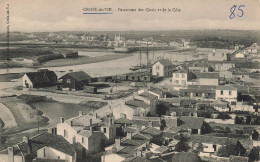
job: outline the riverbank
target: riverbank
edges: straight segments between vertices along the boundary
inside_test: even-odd
[[[73,58],[69,58],[63,59],[53,60],[46,62],[39,66],[44,67],[52,67],[69,66],[75,65],[88,64],[102,62],[108,61],[115,60],[132,56],[131,54],[111,54],[113,55],[108,55],[93,57],[87,57]]]

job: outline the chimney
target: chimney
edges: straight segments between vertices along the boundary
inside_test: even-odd
[[[114,123],[114,121],[113,116],[109,118],[109,125],[115,124]]]
[[[13,147],[8,147],[8,162],[14,162],[14,151]]]
[[[74,121],[70,120],[70,126],[73,126],[73,122]]]
[[[89,123],[91,127],[92,124],[92,119],[89,119]]]
[[[121,139],[119,138],[117,139],[115,139],[115,146],[117,150],[118,151],[120,147],[121,143]]]
[[[90,130],[91,136],[93,133],[93,128],[94,127],[90,126]]]
[[[82,116],[83,115],[83,111],[79,111],[79,116]]]
[[[29,143],[29,137],[25,136],[23,138],[23,142],[28,143]]]
[[[127,132],[127,139],[131,139],[132,137],[132,133],[131,132]]]
[[[27,150],[30,155],[32,152],[32,148],[31,143],[29,139],[29,137],[25,136],[23,138],[23,142],[27,144],[28,150]]]
[[[64,123],[64,117],[60,117],[60,123]]]

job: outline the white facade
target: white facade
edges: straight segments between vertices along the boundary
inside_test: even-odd
[[[219,85],[219,79],[213,78],[199,78],[198,81],[198,85],[210,85],[215,86]]]
[[[187,73],[186,73],[176,72],[178,73],[173,73],[172,81],[173,85],[180,86],[187,86]]]
[[[237,101],[237,90],[226,90],[216,89],[216,98],[215,98],[216,100],[221,99],[226,100],[224,101],[235,102]]]
[[[23,87],[26,88],[33,88],[33,84],[29,78],[25,73],[22,79],[23,81]]]
[[[174,69],[173,70],[173,65],[171,66],[166,66],[162,65],[158,60],[152,67],[152,75],[155,76],[167,77],[171,76]]]
[[[236,55],[235,53],[235,58],[244,58],[246,56],[242,53],[237,53]]]
[[[59,159],[66,160],[68,162],[76,162],[76,151],[75,154],[72,156],[67,154],[53,148],[49,147],[44,147],[38,150],[37,151],[37,158],[48,159]]]

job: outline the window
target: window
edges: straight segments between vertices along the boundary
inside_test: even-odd
[[[82,137],[82,144],[84,144],[84,137]]]
[[[176,84],[178,85],[179,84],[179,80],[176,80]]]
[[[156,70],[159,70],[160,68],[160,66],[156,66]]]
[[[200,94],[196,93],[196,97],[197,96]]]
[[[67,79],[67,83],[71,84],[69,83],[71,83],[71,79]]]
[[[231,96],[232,95],[232,91],[229,91],[229,95]]]
[[[223,90],[222,89],[220,93],[221,93],[222,96],[223,94]]]
[[[182,85],[185,86],[186,85],[186,81],[184,80],[182,80]]]
[[[58,159],[60,159],[60,156],[58,156]]]
[[[103,132],[106,133],[106,128],[103,128]]]
[[[175,77],[178,78],[179,76],[179,74],[175,74]]]
[[[64,132],[64,137],[68,137],[68,133],[65,129]]]
[[[216,145],[213,145],[214,151],[218,150],[216,149]]]
[[[185,74],[182,74],[182,78],[185,78]]]

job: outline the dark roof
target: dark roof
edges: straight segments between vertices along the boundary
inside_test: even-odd
[[[148,92],[144,92],[140,94],[139,95],[146,98],[150,100],[152,100],[156,98],[157,98],[157,96],[152,94]]]
[[[170,111],[172,112],[183,113],[195,113],[196,111],[196,109],[194,108],[184,108],[178,107],[180,108],[174,107],[170,107]]]
[[[158,62],[165,66],[172,66],[173,65],[171,61],[164,59],[160,60]]]
[[[155,127],[159,127],[161,126],[160,122],[160,118],[158,117],[148,118],[150,117],[144,117],[142,118],[133,118],[131,122],[134,124],[141,126],[149,126],[149,122],[152,122],[152,126]]]
[[[117,120],[113,123],[118,124],[131,124],[131,120],[126,118],[121,118]]]
[[[197,154],[188,152],[180,152],[182,153],[177,153],[177,154],[173,156],[172,161],[173,162],[199,162],[203,161],[201,159]]]
[[[218,79],[219,77],[219,73],[213,72],[205,72],[197,73],[193,72],[196,74],[197,78],[201,78],[214,79]]]
[[[159,135],[163,132],[162,131],[157,129],[153,127],[146,127],[146,128],[140,131],[140,133],[147,134],[155,136]]]
[[[55,149],[72,156],[75,154],[75,150],[73,146],[61,136],[59,135],[52,134],[48,133],[43,133],[29,139],[32,151],[32,152],[30,155],[28,151],[29,150],[29,146],[27,143],[23,142],[22,142],[18,144],[14,147],[14,155],[22,155],[31,157],[32,159],[36,157],[36,151],[44,147],[50,147]],[[5,149],[3,153],[7,154],[7,149],[5,152]]]
[[[82,81],[87,80],[92,78],[89,76],[89,75],[82,71],[78,71],[80,72],[74,72],[66,74],[59,79],[61,79],[67,76],[69,76],[77,80],[78,81]]]
[[[239,140],[239,143],[243,146],[245,150],[251,150],[253,147],[253,141],[251,140]]]
[[[31,81],[31,82],[35,84],[36,83],[53,83],[57,81],[57,77],[54,71],[45,70],[41,70],[37,72],[33,72],[25,73]]]
[[[134,99],[133,99],[126,101],[126,103],[125,104],[130,106],[137,107],[145,108],[149,107],[149,104],[148,104],[143,101],[138,100]]]
[[[181,121],[179,126],[177,127],[181,127],[187,129],[185,128],[196,129],[201,129],[201,126],[202,128],[204,122],[204,118],[202,117],[196,117],[182,116],[181,118],[180,116],[180,121]]]

